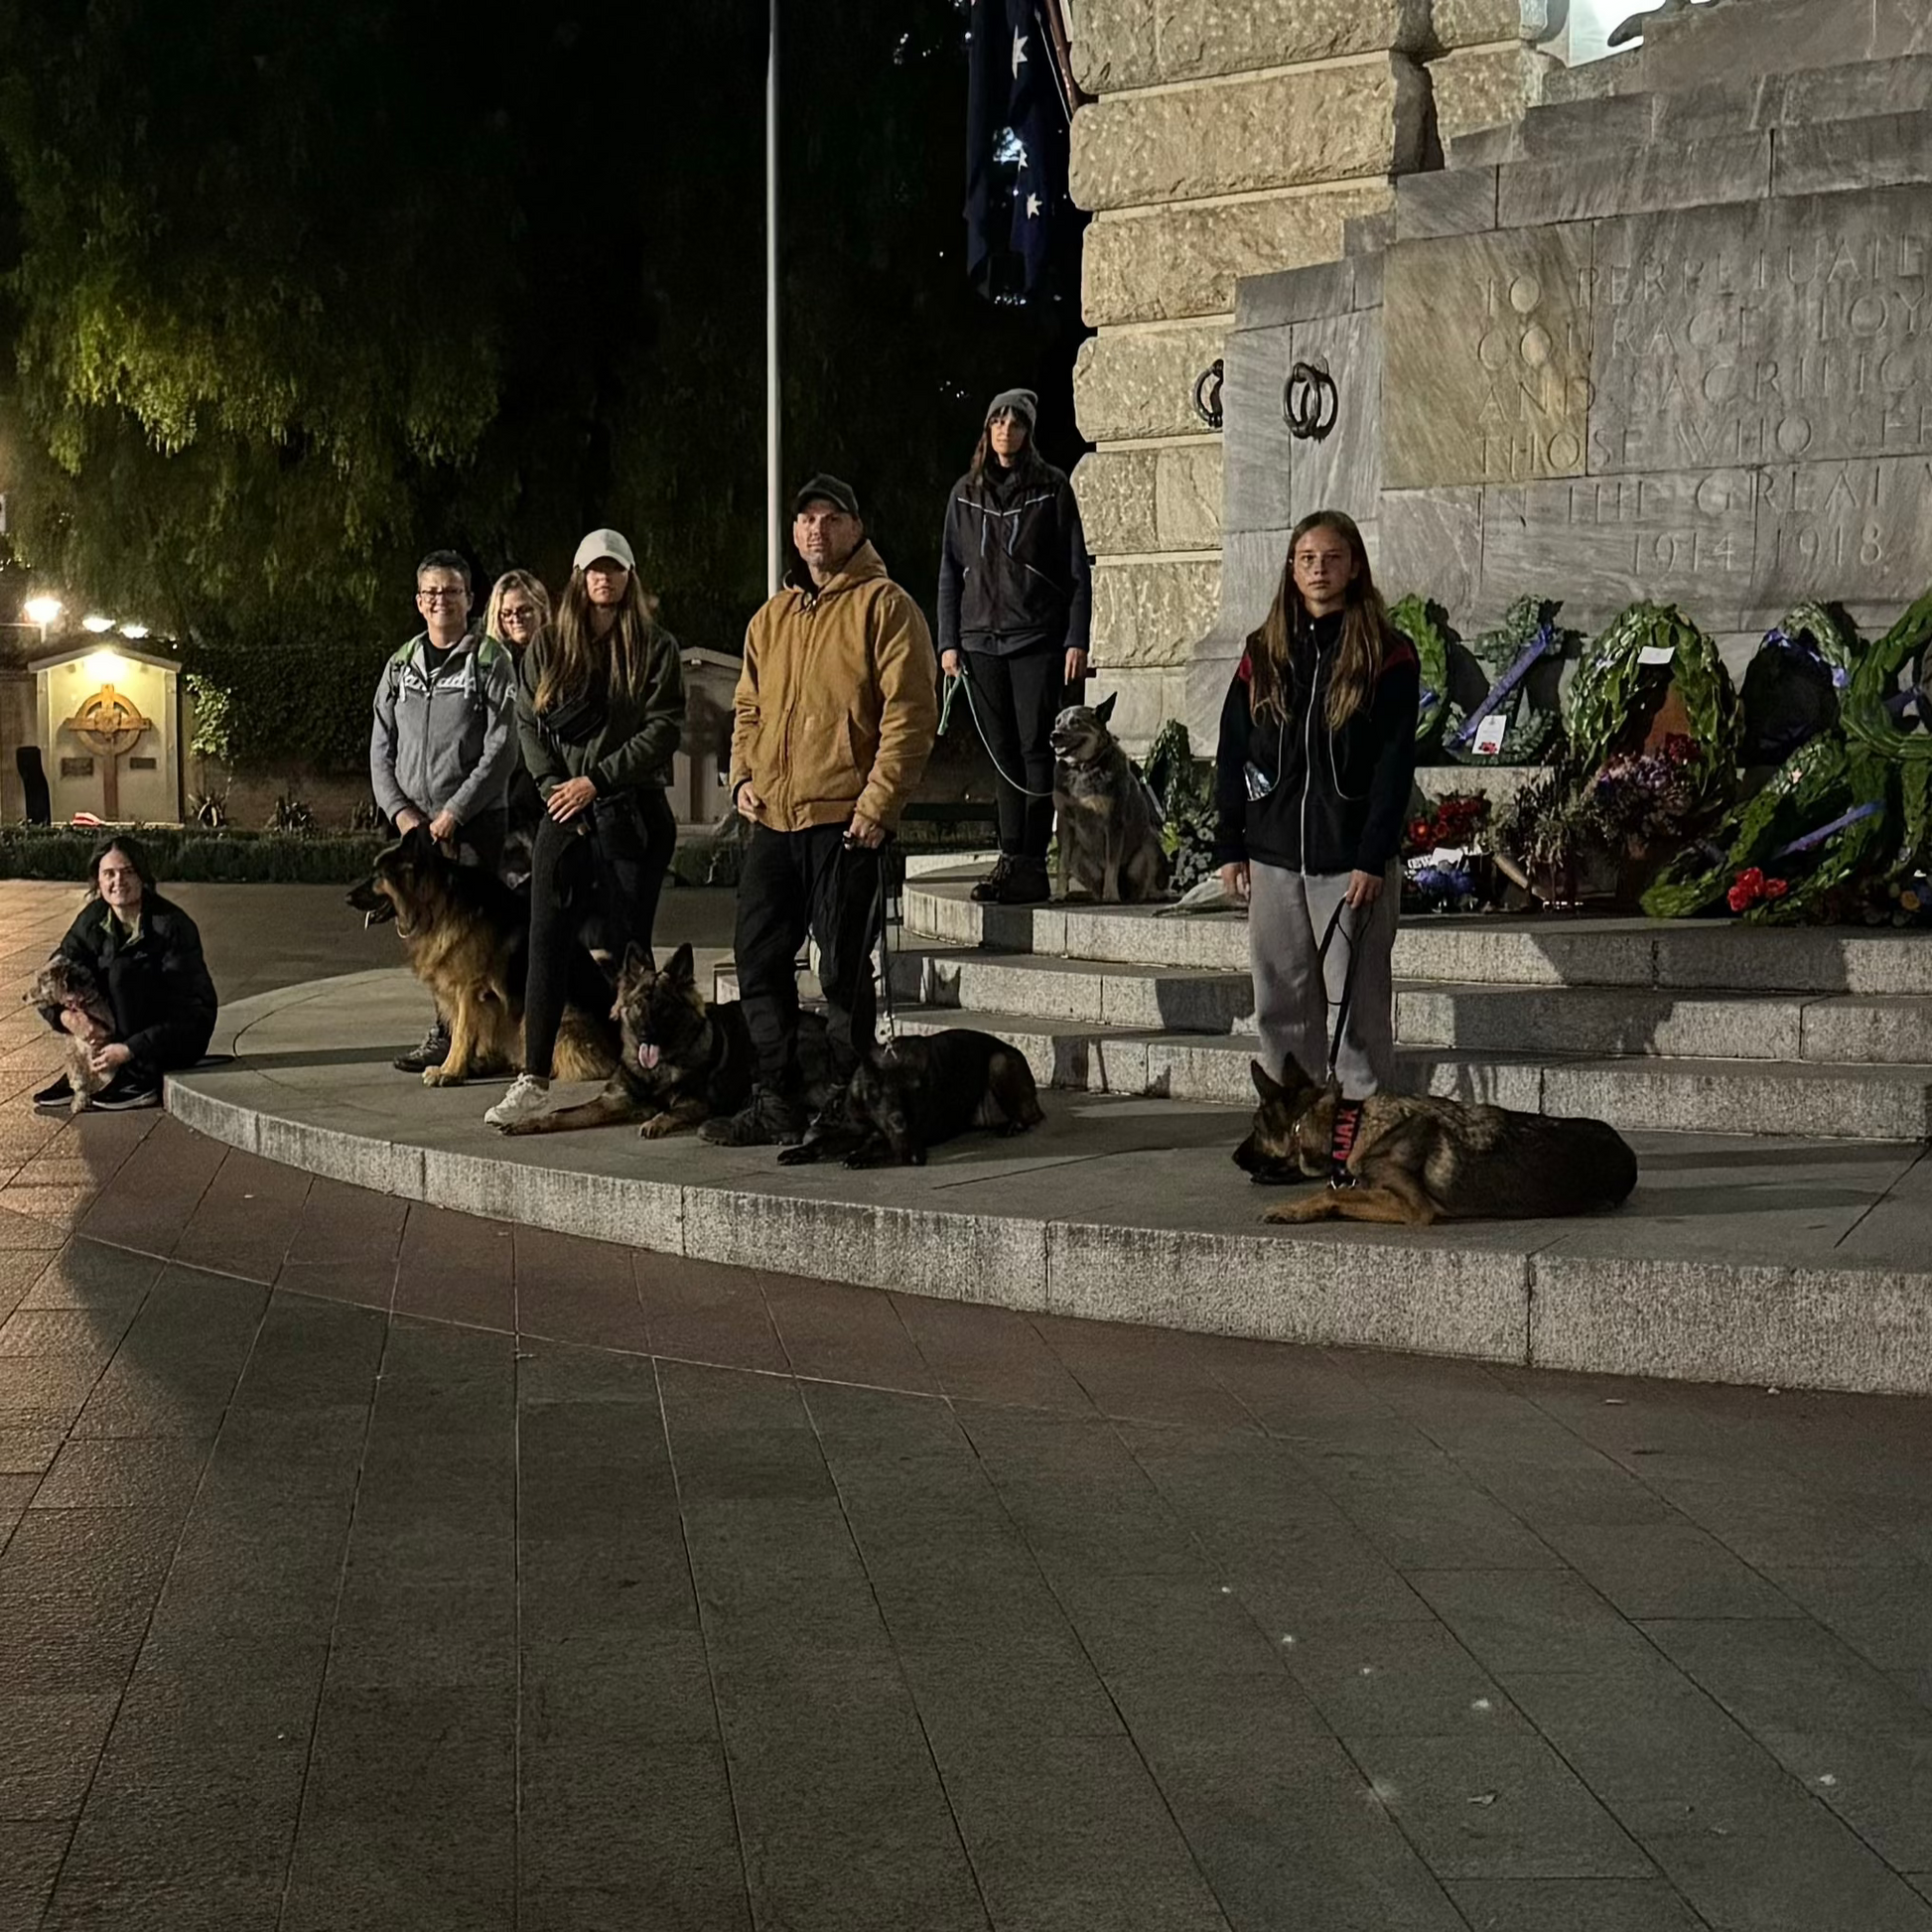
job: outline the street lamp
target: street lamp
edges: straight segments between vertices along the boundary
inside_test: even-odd
[[[90,614],[82,618],[81,624],[86,631],[95,634],[102,634],[115,628],[114,620],[110,617],[98,614]]]
[[[24,616],[44,631],[61,614],[64,608],[62,601],[55,597],[43,595],[27,601],[23,608]]]

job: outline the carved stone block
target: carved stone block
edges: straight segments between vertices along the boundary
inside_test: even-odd
[[[1384,485],[1394,489],[1572,476],[1585,470],[1589,364],[1588,234],[1573,226],[1403,243],[1392,251],[1385,271]]]
[[[1360,261],[1352,256],[1332,261],[1244,279],[1238,284],[1234,326],[1238,330],[1267,328],[1319,315],[1343,313],[1358,305],[1354,291]]]
[[[1490,230],[1496,226],[1497,168],[1471,166],[1405,177],[1398,185],[1396,199],[1396,234],[1399,241],[1426,239]]]
[[[1769,134],[1754,134],[1679,148],[1659,147],[1541,163],[1523,162],[1504,168],[1499,185],[1498,221],[1504,228],[1576,221],[1644,211],[1758,200],[1769,192],[1772,142]]]
[[[1225,324],[1216,322],[1158,329],[1106,330],[1082,344],[1075,360],[1074,391],[1077,422],[1086,438],[1098,443],[1202,433],[1204,427],[1191,402],[1196,376],[1221,354]]]
[[[1156,528],[1155,477],[1157,452],[1148,449],[1102,450],[1087,454],[1074,469],[1072,482],[1089,550],[1104,556],[1149,552],[1160,548]]]
[[[1094,568],[1093,631],[1103,663],[1110,669],[1179,666],[1188,661],[1194,642],[1211,627],[1217,612],[1221,565],[1213,560],[1183,560],[1111,563],[1102,560]]]
[[[1889,185],[1932,182],[1932,113],[1923,111],[1853,120],[1826,122],[1783,130],[1778,139],[1775,180],[1777,193],[1790,196],[1875,188]]]
[[[1325,370],[1335,385],[1335,420],[1327,437],[1296,441],[1292,436],[1291,522],[1323,507],[1341,510],[1363,525],[1377,520],[1381,490],[1383,348],[1382,311],[1371,311],[1300,323],[1292,329],[1290,361]],[[1279,384],[1272,399],[1275,420],[1283,422],[1285,397]]]
[[[1423,45],[1428,31],[1428,0],[1109,0],[1077,9],[1071,50],[1075,74],[1086,92],[1097,94],[1395,49],[1415,50]],[[1493,9],[1497,0],[1453,0],[1457,6],[1487,4]]]
[[[1382,548],[1380,586],[1391,600],[1415,591],[1439,601],[1459,620],[1474,610],[1480,586],[1482,490],[1478,485],[1436,489],[1384,491],[1381,502]]]
[[[1921,594],[1932,576],[1932,460],[1923,455],[1826,463],[1770,465],[1752,474],[1755,519],[1754,599],[1760,609],[1781,613],[1799,598],[1824,594],[1901,605]]]
[[[1229,532],[1283,529],[1291,522],[1292,479],[1295,446],[1281,414],[1280,399],[1292,357],[1292,331],[1288,327],[1237,332],[1226,339],[1223,397],[1226,431],[1224,525]]]
[[[1451,53],[1429,63],[1428,69],[1440,139],[1445,141],[1478,129],[1514,123],[1539,95],[1543,77],[1560,66],[1554,59],[1525,44],[1513,43],[1500,47],[1486,47]]]

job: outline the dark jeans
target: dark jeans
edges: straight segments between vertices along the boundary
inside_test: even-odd
[[[796,1098],[800,1083],[796,1049],[798,1010],[795,957],[808,932],[820,949],[820,972],[834,1070],[846,1077],[875,1039],[876,1005],[871,953],[877,925],[881,863],[878,851],[844,848],[844,822],[786,834],[754,825],[737,893],[735,958],[744,1013],[758,1056],[759,1084],[772,1091]]]
[[[1003,856],[1044,861],[1052,833],[1053,811],[1051,798],[1054,761],[1049,735],[1061,705],[1077,701],[1064,683],[1064,649],[1051,643],[1009,654],[967,648],[966,662],[977,719],[996,766],[1000,845]],[[1009,778],[1019,781],[1034,797],[1027,797]]]
[[[114,1040],[125,1041],[152,1029],[160,1029],[155,1045],[148,1053],[129,1062],[131,1068],[150,1080],[162,1073],[194,1065],[206,1053],[212,1031],[212,1018],[205,1025],[200,1017],[183,1017],[171,995],[171,988],[156,963],[139,949],[120,953],[105,963],[104,989],[114,1016]]]
[[[632,940],[648,952],[662,885],[675,852],[676,821],[662,790],[647,788],[596,801],[588,811],[561,826],[546,813],[539,822],[532,854],[529,953],[524,1016],[525,1070],[547,1079],[571,979],[572,957],[587,919],[597,917],[604,944],[620,957]]]
[[[461,863],[480,867],[500,877],[503,851],[508,827],[507,810],[500,808],[479,814],[459,826],[457,836],[458,857]]]

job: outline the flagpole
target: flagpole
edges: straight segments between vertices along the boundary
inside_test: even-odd
[[[765,131],[765,190],[767,546],[767,593],[775,596],[783,580],[784,539],[781,438],[782,427],[779,332],[778,169],[779,0],[769,0],[769,13]]]

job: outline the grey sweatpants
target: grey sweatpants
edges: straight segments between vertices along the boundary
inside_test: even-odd
[[[1262,1062],[1278,1078],[1290,1057],[1317,1082],[1325,1074],[1334,1008],[1340,1002],[1354,950],[1359,950],[1348,1020],[1337,1050],[1336,1072],[1345,1098],[1363,1099],[1394,1083],[1392,955],[1400,898],[1400,874],[1393,866],[1372,908],[1345,910],[1323,966],[1317,966],[1318,947],[1332,913],[1347,892],[1349,875],[1310,875],[1257,863],[1251,865],[1250,950]]]

